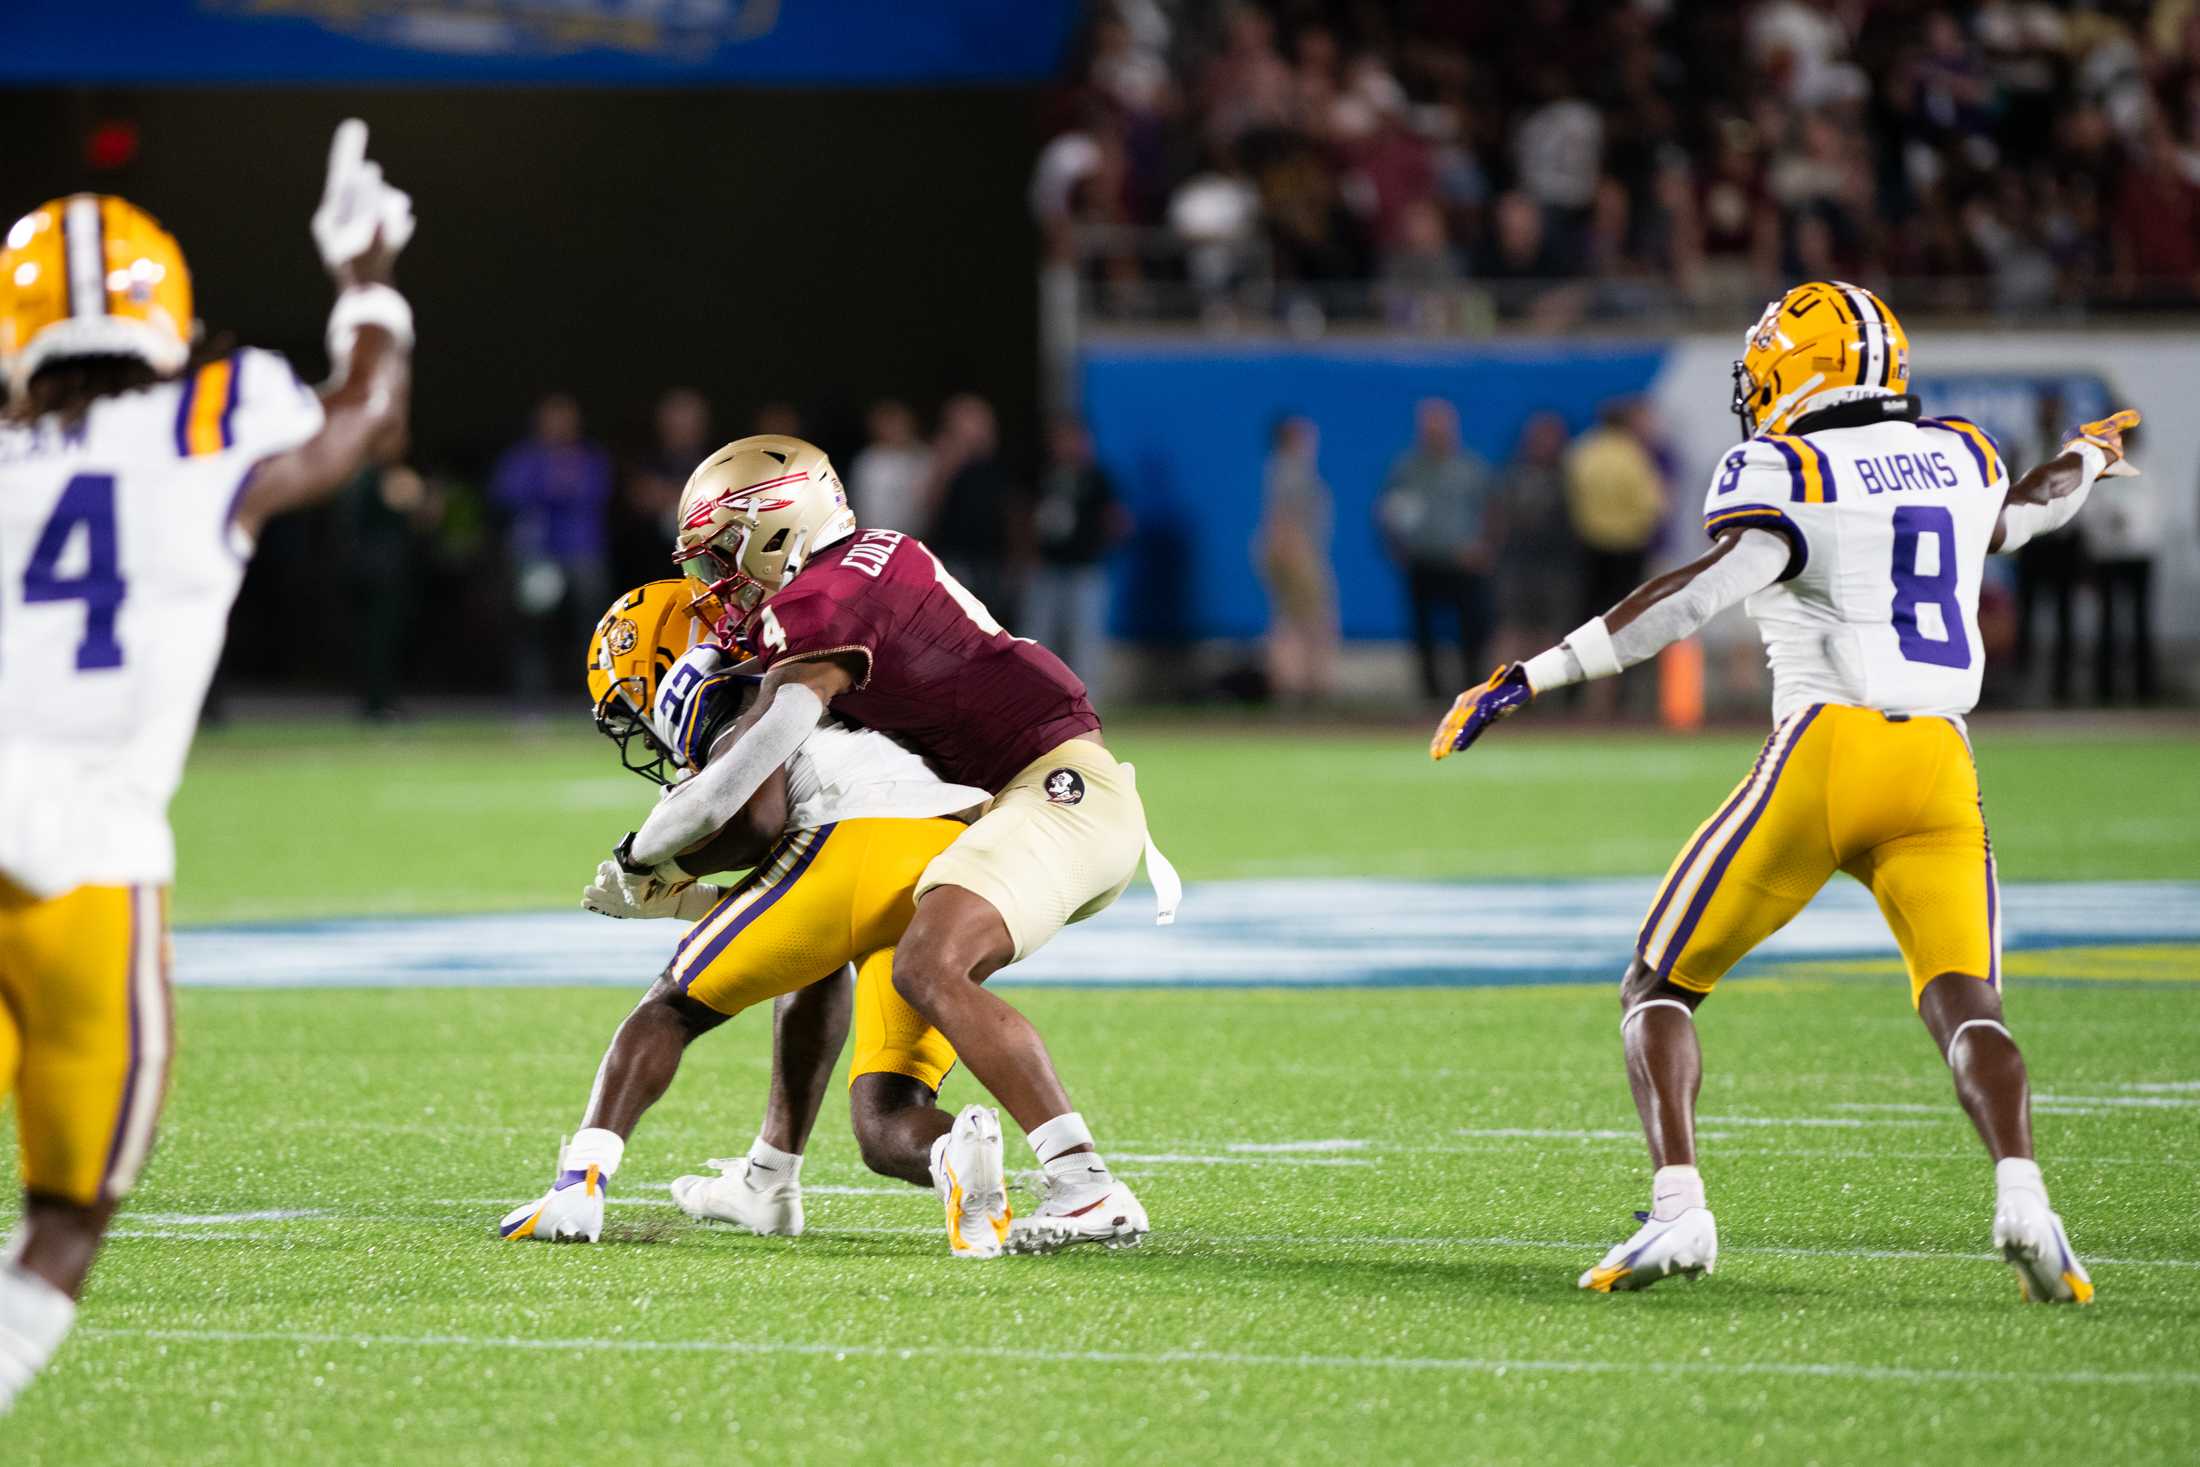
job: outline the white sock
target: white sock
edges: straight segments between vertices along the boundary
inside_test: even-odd
[[[1670,1220],[1688,1209],[1706,1207],[1704,1186],[1697,1168],[1692,1165],[1672,1165],[1659,1168],[1654,1172],[1652,1219],[1662,1221]]]
[[[1995,1169],[1997,1197],[2004,1196],[2012,1191],[2030,1191],[2045,1199],[2047,1194],[2042,1173],[2035,1160],[2011,1157],[1997,1162]]]
[[[1052,1161],[1080,1147],[1090,1147],[1093,1143],[1092,1133],[1078,1112],[1069,1112],[1046,1121],[1029,1133],[1028,1140],[1039,1163],[1044,1167]]]
[[[607,1128],[581,1128],[567,1145],[563,1165],[564,1170],[580,1171],[594,1164],[604,1178],[615,1176],[621,1162],[625,1145],[625,1140]]]
[[[41,1278],[10,1263],[0,1266],[0,1413],[4,1413],[15,1399],[52,1357],[73,1325],[77,1306],[68,1296]]]
[[[802,1154],[783,1151],[770,1145],[759,1136],[749,1149],[747,1158],[752,1170],[772,1174],[773,1180],[791,1183],[798,1181],[803,1159]]]

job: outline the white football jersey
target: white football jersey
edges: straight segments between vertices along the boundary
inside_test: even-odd
[[[852,818],[922,818],[943,816],[986,804],[990,797],[985,790],[945,782],[923,758],[883,732],[844,725],[828,716],[788,762],[789,830],[805,830]]]
[[[165,884],[174,878],[174,850],[167,817],[251,548],[231,517],[252,466],[311,437],[324,421],[320,402],[278,355],[246,350],[150,388],[99,400],[73,429],[54,418],[0,426],[0,874],[37,896],[55,896],[81,884]]]
[[[1733,527],[1764,527],[1788,538],[1792,554],[1784,579],[1747,599],[1746,610],[1759,628],[1773,673],[1775,720],[1815,703],[1839,703],[1899,714],[1963,717],[1977,702],[1984,665],[1977,615],[1984,559],[2009,487],[2007,470],[1991,437],[1967,419],[1890,419],[1883,422],[1747,440],[1725,455],[1706,496],[1705,527],[1713,537]]]

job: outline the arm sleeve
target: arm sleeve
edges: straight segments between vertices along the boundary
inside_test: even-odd
[[[1641,664],[1669,645],[1696,633],[1718,613],[1781,580],[1792,553],[1784,536],[1752,524],[1744,529],[1733,549],[1672,595],[1657,602],[1636,619],[1611,634],[1613,651],[1623,669]]]
[[[2043,504],[2024,502],[2005,502],[2000,515],[2003,537],[1996,553],[2010,553],[2037,537],[2061,528],[2079,513],[2106,461],[2106,455],[2091,443],[2080,443],[2075,450],[2083,465],[2079,487],[2070,494]]]
[[[725,752],[714,758],[705,769],[661,800],[632,840],[632,859],[644,865],[661,865],[730,822],[773,771],[781,767],[808,739],[824,712],[824,704],[811,689],[798,683],[781,684],[763,716]]]

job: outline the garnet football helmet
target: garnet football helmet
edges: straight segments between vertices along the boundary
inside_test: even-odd
[[[778,435],[754,435],[723,446],[696,469],[682,493],[674,560],[689,578],[720,599],[734,616],[744,617],[791,580],[814,553],[851,536],[857,527],[841,483],[824,451],[802,439]],[[731,626],[720,626],[720,634],[730,636]]]

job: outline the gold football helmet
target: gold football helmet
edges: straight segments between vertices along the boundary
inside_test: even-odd
[[[675,562],[712,595],[745,615],[798,574],[810,555],[855,533],[856,523],[837,473],[822,450],[802,439],[778,435],[753,435],[726,445],[697,467],[682,493]]]
[[[1835,402],[1863,396],[1906,393],[1909,378],[1908,337],[1894,314],[1871,290],[1837,281],[1800,284],[1769,305],[1746,338],[1744,357],[1735,362],[1733,406],[1746,437],[1783,432],[1809,409],[1832,404],[1817,399],[1836,392]]]
[[[663,678],[683,654],[709,637],[707,629],[723,619],[723,608],[714,597],[681,578],[649,582],[619,596],[598,623],[589,641],[586,675],[596,728],[618,746],[623,766],[660,784],[670,784],[679,761],[651,732],[648,716]]]
[[[0,358],[11,392],[20,394],[41,366],[71,358],[117,356],[137,359],[165,377],[186,365],[194,323],[191,279],[179,245],[150,214],[116,196],[79,194],[46,202],[11,225],[0,253]]]

